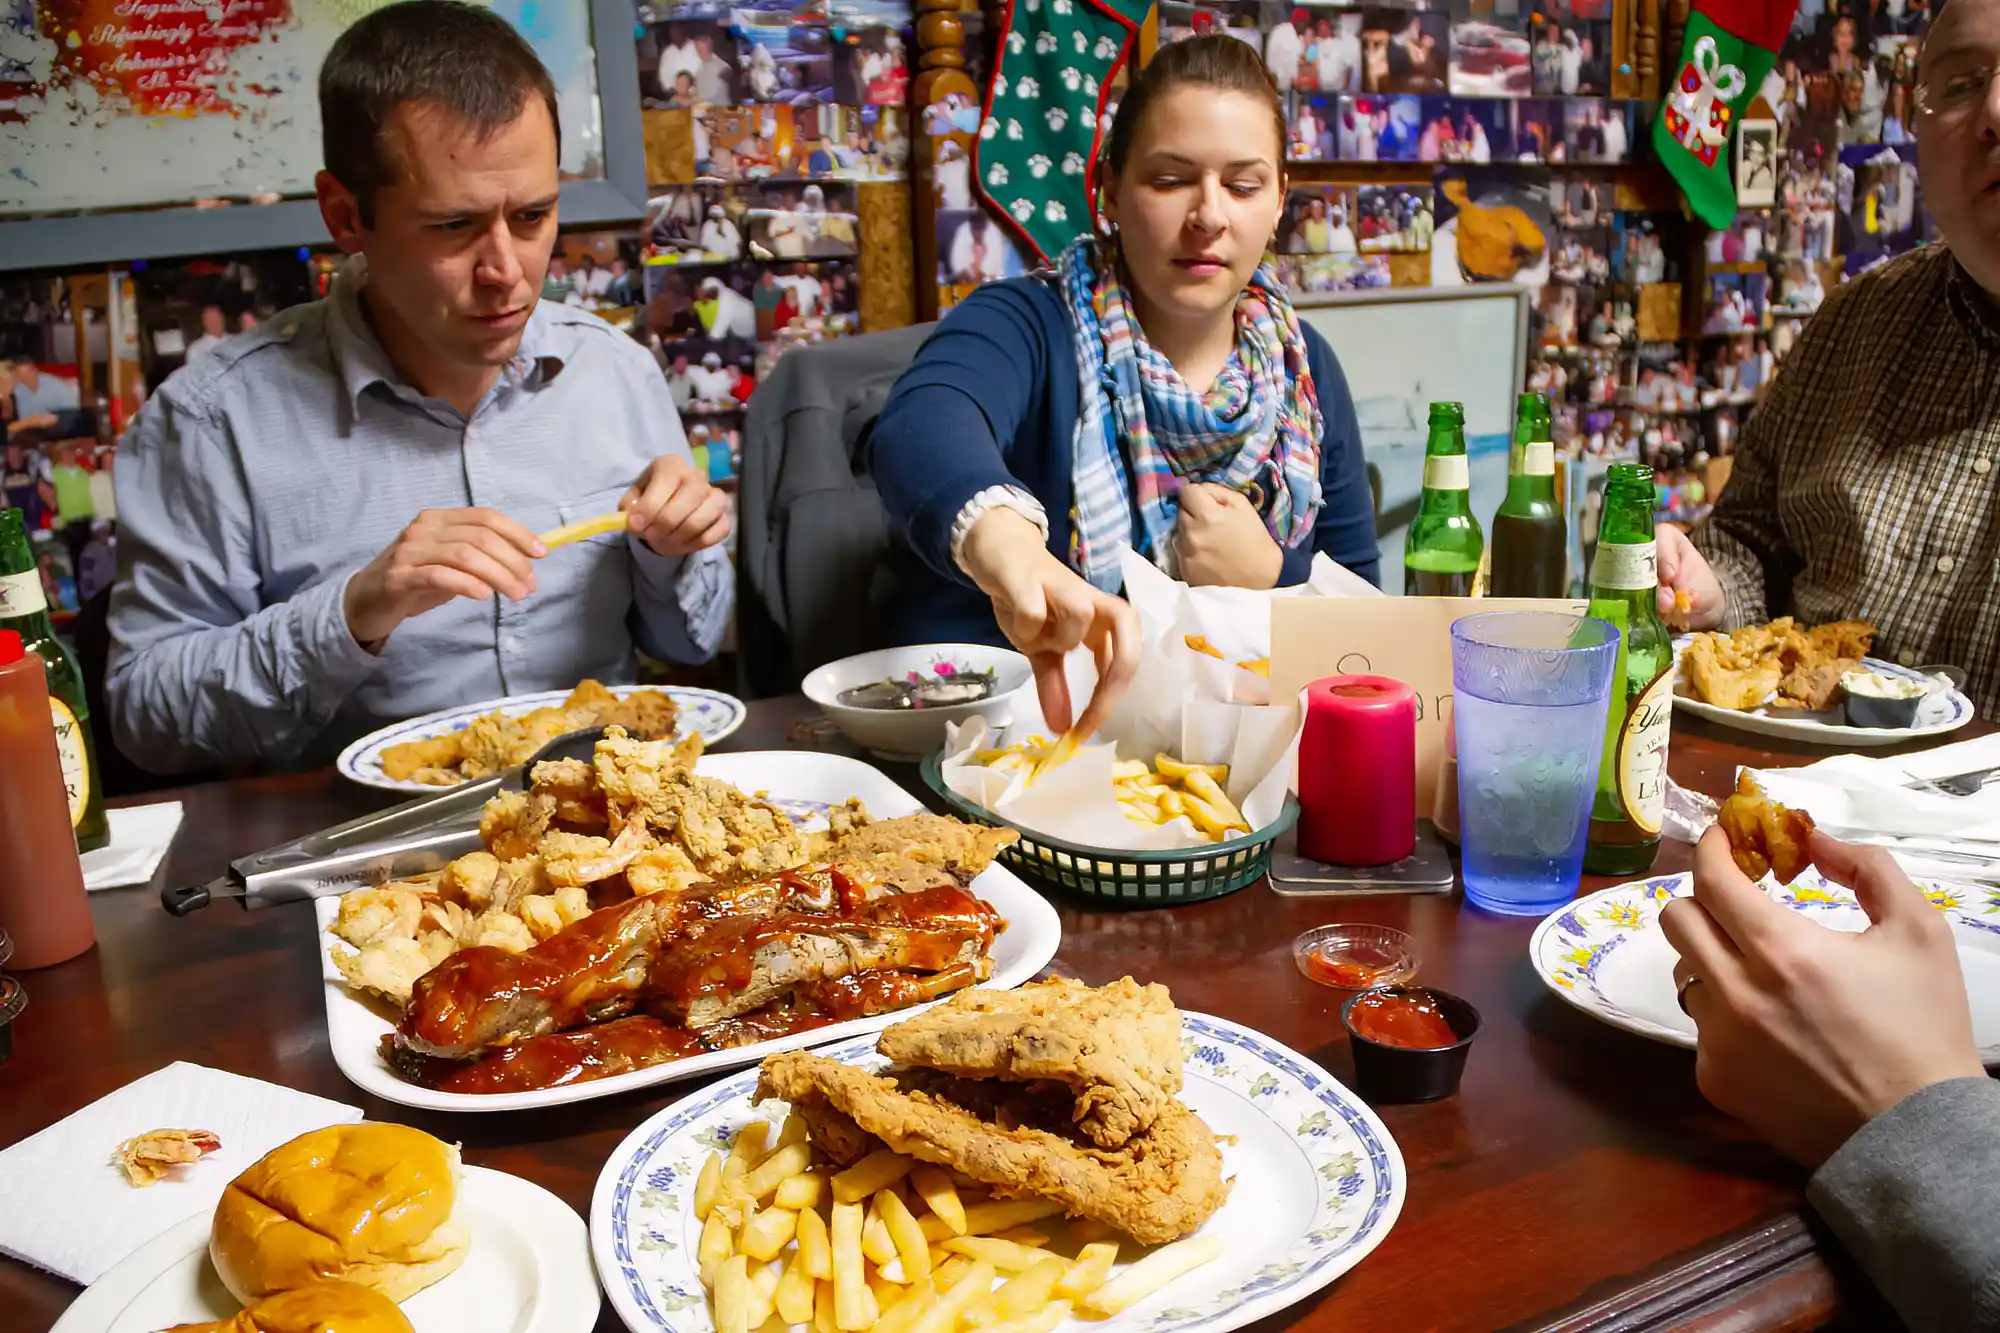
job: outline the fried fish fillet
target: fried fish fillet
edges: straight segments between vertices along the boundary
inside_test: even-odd
[[[1021,1081],[1052,1080],[1066,1085],[1076,1093],[1072,1119],[1079,1130],[1101,1148],[1118,1148],[1153,1125],[1182,1087],[1181,1019],[1165,986],[1138,984],[1128,977],[1101,988],[1058,977],[1012,990],[964,990],[945,1004],[886,1029],[877,1048],[893,1060],[965,1077]]]
[[[1780,885],[1789,884],[1813,864],[1808,844],[1815,826],[1809,814],[1789,809],[1767,797],[1749,772],[1739,773],[1736,791],[1721,804],[1717,819],[1728,840],[1733,861],[1754,881],[1771,871]]]
[[[896,1152],[959,1171],[1008,1195],[1036,1196],[1058,1202],[1069,1214],[1098,1220],[1145,1244],[1163,1244],[1194,1232],[1227,1198],[1221,1154],[1206,1123],[1176,1102],[1169,1102],[1150,1128],[1116,1150],[1103,1150],[1079,1138],[1067,1125],[1071,1100],[1066,1090],[1043,1091],[1038,1085],[967,1081],[925,1070],[899,1070],[882,1077],[801,1051],[768,1057],[762,1067],[756,1099],[776,1098],[794,1105],[812,1122],[827,1124],[834,1111]]]

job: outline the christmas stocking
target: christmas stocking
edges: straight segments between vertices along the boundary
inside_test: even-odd
[[[1729,136],[1751,101],[1757,96],[1797,11],[1797,0],[1697,0],[1686,25],[1681,66],[1654,122],[1653,142],[1660,159],[1679,182],[1693,211],[1711,227],[1723,230],[1732,224],[1737,210]]]
[[[1024,242],[1027,258],[1049,260],[1090,227],[1096,153],[1105,124],[1104,106],[1112,80],[1127,58],[1151,0],[1012,0],[1001,29],[975,161],[976,186]]]

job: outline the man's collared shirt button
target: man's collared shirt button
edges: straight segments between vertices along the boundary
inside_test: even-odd
[[[1897,655],[1897,660],[1898,664],[1906,668],[1915,666],[1915,658],[1914,654],[1906,650]]]
[[[1936,562],[1935,569],[1941,574],[1950,574],[1956,567],[1956,561],[1950,554],[1940,556]]]
[[[1977,475],[1984,476],[1990,472],[1993,463],[1987,458],[1981,457],[1974,460],[1971,466],[1973,472]]]

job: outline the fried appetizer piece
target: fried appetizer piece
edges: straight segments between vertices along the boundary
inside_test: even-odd
[[[1067,1213],[1103,1222],[1145,1244],[1162,1244],[1191,1234],[1226,1201],[1230,1185],[1222,1177],[1222,1158],[1208,1125],[1177,1102],[1169,1102],[1151,1128],[1115,1150],[1102,1149],[1077,1136],[1069,1122],[1072,1100],[1066,1090],[1019,1084],[962,1080],[924,1070],[896,1070],[883,1077],[804,1052],[787,1052],[764,1061],[755,1099],[777,1098],[792,1104],[818,1131],[837,1112],[896,1152],[960,1172],[1010,1197],[1036,1196],[1059,1203]]]
[[[1050,1080],[1067,1085],[1075,1095],[1073,1122],[1098,1147],[1118,1148],[1155,1123],[1182,1086],[1181,1021],[1165,986],[1141,985],[1129,978],[1098,988],[1060,977],[1010,990],[964,990],[944,1004],[885,1030],[877,1049],[893,1060],[969,1078],[995,1078],[1023,1082]]]
[[[1792,810],[1768,798],[1748,771],[1739,774],[1736,791],[1722,803],[1717,819],[1728,840],[1733,861],[1753,881],[1771,872],[1780,885],[1788,885],[1813,864],[1808,844],[1815,825],[1806,812]]]

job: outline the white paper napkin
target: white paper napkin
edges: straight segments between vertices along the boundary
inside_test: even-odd
[[[1907,786],[1917,779],[1936,779],[2000,766],[2000,734],[1995,734],[1902,757],[1871,758],[1856,754],[1841,754],[1802,768],[1759,770],[1754,774],[1772,799],[1805,811],[1840,837],[1860,833],[1968,844],[2000,844],[2000,783],[1967,797],[1951,797]],[[2000,856],[2000,846],[1984,848],[1989,854]]]
[[[0,1154],[0,1252],[87,1286],[145,1243],[191,1217],[211,1213],[228,1183],[267,1152],[310,1130],[362,1120],[360,1109],[258,1080],[185,1062],[172,1064],[115,1091]],[[220,1150],[146,1188],[133,1188],[111,1158],[118,1144],[141,1133],[167,1128],[209,1130],[221,1138]]]
[[[175,801],[134,807],[116,808],[107,811],[110,829],[110,844],[81,856],[86,889],[92,891],[149,882],[171,846],[183,817],[182,803]]]

